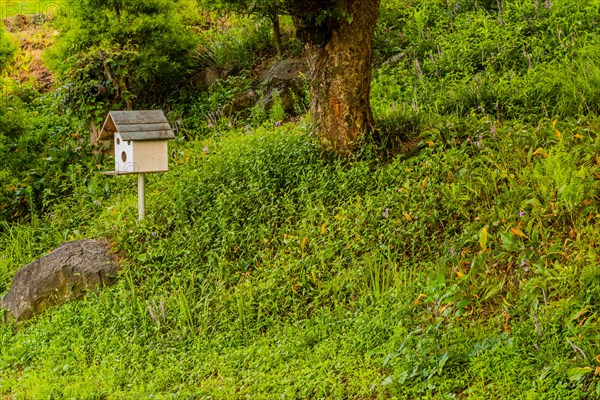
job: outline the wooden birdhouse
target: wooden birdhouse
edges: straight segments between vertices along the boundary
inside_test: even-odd
[[[111,148],[114,149],[115,171],[108,174],[121,174],[142,173],[163,172],[168,170],[168,140],[176,138],[162,110],[146,110],[142,111],[114,111],[110,112],[102,128],[99,139],[112,142]]]
[[[110,112],[104,124],[100,134],[100,140],[110,143],[115,162],[115,170],[102,173],[106,175],[138,174],[138,211],[140,220],[145,217],[145,188],[144,173],[163,172],[168,170],[168,140],[175,138],[172,130],[162,110],[146,110],[144,111],[114,111]]]

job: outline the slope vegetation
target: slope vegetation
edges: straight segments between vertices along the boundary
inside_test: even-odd
[[[170,399],[235,398],[434,399],[592,399],[600,395],[600,319],[599,212],[600,147],[598,101],[600,5],[596,1],[511,2],[406,2],[384,1],[377,37],[377,68],[373,84],[373,103],[381,137],[364,142],[359,153],[343,161],[320,152],[315,139],[307,135],[306,117],[284,121],[279,112],[254,110],[247,116],[219,118],[210,105],[221,102],[245,85],[243,76],[229,79],[203,95],[171,100],[168,105],[184,115],[179,139],[171,144],[171,171],[149,177],[147,220],[137,221],[134,177],[101,177],[96,164],[111,162],[86,154],[73,136],[65,150],[40,147],[33,149],[47,164],[29,179],[52,179],[47,171],[61,171],[60,195],[14,197],[25,204],[22,216],[0,226],[0,293],[9,287],[12,274],[20,266],[65,241],[85,237],[109,237],[125,258],[119,284],[18,326],[0,325],[0,394],[8,398]],[[34,120],[50,121],[28,136],[58,143],[62,130],[79,124],[74,116],[45,120],[55,107],[49,97],[43,97]]]

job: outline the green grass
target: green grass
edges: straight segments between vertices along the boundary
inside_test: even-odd
[[[47,313],[28,324],[0,326],[0,397],[31,399],[129,399],[133,398],[180,399],[318,399],[591,399],[599,397],[600,305],[599,229],[600,121],[596,115],[593,52],[597,14],[582,13],[597,8],[594,2],[554,2],[549,9],[522,1],[513,2],[498,13],[496,1],[384,3],[376,46],[378,64],[401,50],[408,55],[397,65],[377,68],[373,84],[373,105],[385,142],[366,140],[358,155],[342,160],[322,155],[314,138],[307,136],[306,118],[275,128],[276,117],[256,111],[247,118],[214,119],[214,106],[249,82],[247,78],[227,80],[199,98],[169,101],[178,117],[183,109],[186,138],[170,143],[170,172],[150,176],[147,184],[148,218],[138,223],[134,176],[105,177],[96,173],[97,159],[80,152],[78,139],[67,139],[68,146],[53,147],[78,121],[74,116],[57,118],[50,98],[39,103],[37,130],[22,137],[22,153],[5,167],[5,209],[20,211],[12,222],[0,226],[0,291],[5,291],[16,268],[67,240],[88,237],[108,237],[123,254],[123,270],[117,285]],[[27,196],[9,189],[21,175],[33,188]],[[20,168],[30,153],[42,159],[32,170]],[[570,37],[570,46],[561,47],[550,26]],[[521,48],[523,37],[531,41],[531,68]],[[54,194],[35,190],[49,186]],[[484,65],[476,65],[483,49]]]
[[[508,397],[586,398],[596,391],[597,381],[588,376],[580,382],[568,380],[570,368],[593,366],[598,352],[597,305],[599,295],[595,243],[599,226],[593,209],[558,194],[583,186],[582,204],[598,189],[592,177],[599,165],[586,166],[586,154],[596,154],[600,142],[593,133],[580,140],[568,134],[586,126],[564,122],[562,139],[555,138],[550,120],[539,129],[507,126],[497,128],[496,137],[486,136],[480,148],[464,140],[460,145],[429,147],[411,159],[382,164],[372,156],[350,162],[323,162],[312,140],[295,127],[232,133],[222,138],[175,146],[181,157],[169,173],[149,181],[149,218],[140,225],[135,220],[134,180],[122,178],[113,204],[95,211],[79,236],[111,235],[128,256],[119,285],[55,311],[18,332],[3,327],[2,344],[3,391],[27,397],[129,398],[151,393],[160,399],[168,396],[230,398],[234,397],[335,398],[442,398],[462,394],[471,398]],[[59,224],[39,226],[41,233],[69,229],[72,205],[67,204],[54,215]],[[553,157],[582,154],[576,163],[563,160],[561,174],[554,177]],[[540,141],[545,143],[550,156],[531,156]],[[570,346],[568,341],[582,349],[588,360]],[[488,227],[483,251],[482,227]],[[490,125],[482,120],[476,130]],[[198,146],[211,150],[205,156]]]

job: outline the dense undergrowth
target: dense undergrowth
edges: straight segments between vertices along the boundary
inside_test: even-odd
[[[201,96],[168,100],[171,116],[184,115],[178,139],[171,144],[170,172],[149,177],[147,220],[137,222],[134,178],[100,176],[97,165],[111,161],[91,156],[78,134],[82,120],[57,108],[58,95],[49,94],[19,109],[26,117],[14,142],[2,137],[1,204],[5,222],[0,225],[0,292],[7,290],[15,269],[68,240],[86,237],[108,237],[120,251],[124,267],[117,285],[41,316],[32,323],[0,326],[0,394],[12,398],[440,398],[592,399],[600,396],[599,364],[600,269],[598,265],[600,146],[596,75],[598,2],[524,1],[384,2],[377,38],[377,68],[373,85],[373,105],[382,136],[365,142],[358,154],[344,161],[320,153],[315,139],[307,136],[306,118],[280,126],[281,113],[253,110],[250,116],[221,119],[215,107],[246,84],[250,74],[227,80]],[[214,45],[212,52],[231,47]]]

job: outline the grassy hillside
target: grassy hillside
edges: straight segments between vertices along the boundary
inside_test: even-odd
[[[342,160],[320,153],[315,139],[308,136],[306,117],[282,124],[280,113],[253,111],[249,117],[215,119],[214,104],[220,104],[246,84],[249,74],[224,81],[208,93],[170,100],[165,106],[184,116],[178,139],[171,143],[170,172],[149,177],[147,220],[137,222],[135,178],[98,175],[96,164],[111,162],[89,156],[76,130],[83,122],[74,115],[61,114],[51,94],[24,105],[29,121],[16,147],[4,140],[2,150],[12,161],[3,165],[3,208],[19,213],[0,227],[0,293],[8,289],[14,270],[67,240],[88,237],[109,237],[124,257],[119,284],[18,326],[0,325],[0,396],[19,399],[248,398],[417,399],[592,399],[600,396],[599,259],[600,120],[597,115],[600,3],[514,1],[402,2],[385,0],[376,39],[376,66],[372,99],[381,137],[366,141],[358,155]],[[26,180],[18,194],[11,173]],[[234,42],[244,31],[219,38]],[[38,156],[30,165],[24,161],[31,153]]]

